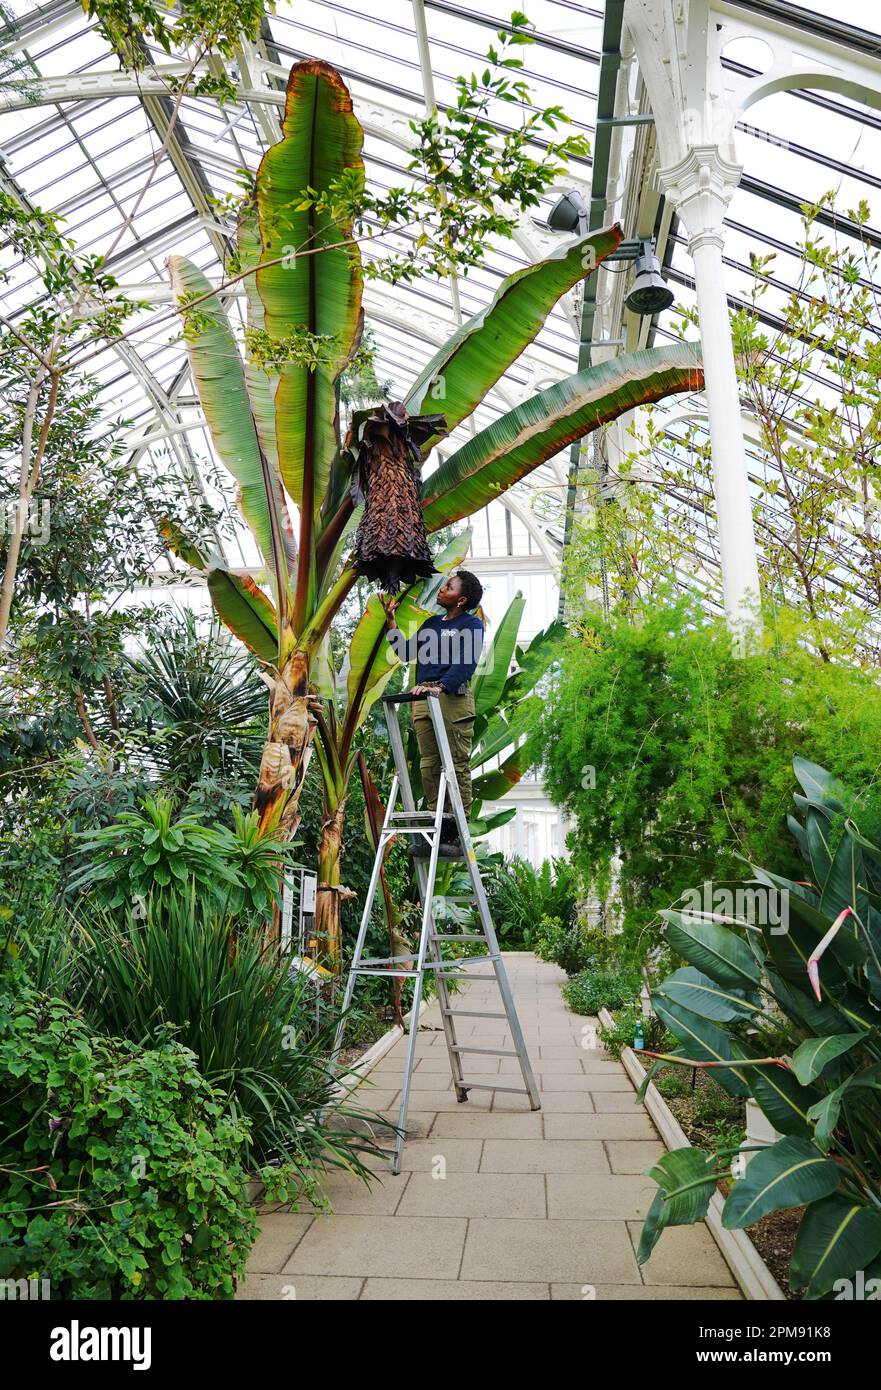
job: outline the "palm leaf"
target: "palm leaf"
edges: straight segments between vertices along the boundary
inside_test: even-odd
[[[473,784],[473,795],[476,800],[500,800],[520,781],[527,766],[527,748],[523,746],[516,750],[504,761],[499,769],[475,778]]]
[[[699,390],[704,382],[696,345],[684,343],[665,348],[654,348],[612,359],[569,377],[523,402],[473,437],[441,464],[422,487],[426,527],[431,532],[473,513],[572,442],[636,406],[655,401],[675,392]]]
[[[617,225],[590,233],[535,264],[518,270],[502,281],[489,305],[462,325],[427,364],[404,401],[410,414],[443,412],[448,432],[473,412],[496,382],[536,337],[553,306],[565,292],[584,279],[621,242],[623,230]],[[427,456],[438,435],[426,442],[422,456]]]
[[[279,641],[276,612],[267,596],[249,576],[216,567],[208,571],[207,585],[216,610],[224,623],[261,660],[273,666],[278,660],[278,647]]]
[[[178,306],[185,315],[187,302],[205,295],[194,309],[194,326],[187,335],[188,356],[211,437],[220,460],[239,483],[242,513],[253,531],[262,555],[269,565],[273,560],[271,523],[260,453],[260,445],[240,352],[225,312],[209,281],[195,265],[184,257],[172,256],[168,261],[171,284]]]
[[[792,1259],[790,1283],[795,1288],[805,1285],[807,1298],[815,1298],[830,1291],[838,1279],[852,1279],[857,1270],[865,1270],[881,1249],[881,1213],[837,1193],[809,1206],[801,1222]]]
[[[333,359],[311,366],[289,361],[280,368],[275,404],[280,473],[286,489],[304,514],[303,524],[311,539],[312,518],[324,498],[339,442],[335,380],[355,346],[360,325],[362,279],[358,247],[345,244],[351,236],[352,222],[303,205],[303,190],[323,192],[345,175],[363,181],[362,130],[353,113],[350,95],[335,68],[317,59],[294,64],[288,81],[282,140],[267,151],[256,174],[257,202],[264,264],[256,275],[257,290],[263,306],[265,332],[280,341],[302,330],[325,339]],[[308,566],[309,544],[301,545]]]
[[[519,590],[502,618],[490,644],[483,649],[472,683],[476,714],[483,714],[495,708],[507,679],[526,602]]]
[[[723,1212],[723,1225],[729,1229],[746,1228],[772,1212],[813,1202],[828,1196],[838,1188],[841,1178],[841,1169],[808,1141],[800,1138],[787,1137],[753,1156],[747,1169],[745,1177],[736,1182],[727,1198]]]

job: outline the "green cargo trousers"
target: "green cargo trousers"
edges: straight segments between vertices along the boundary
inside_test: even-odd
[[[440,694],[439,699],[442,716],[450,746],[457,781],[466,817],[470,815],[472,800],[472,787],[470,766],[475,712],[473,691],[469,688],[463,695]],[[441,760],[426,700],[417,700],[412,707],[413,722],[419,750],[422,782],[427,804],[432,809],[436,808],[441,769]]]

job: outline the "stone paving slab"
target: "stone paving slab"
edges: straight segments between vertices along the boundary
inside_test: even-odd
[[[515,1173],[481,1170],[477,1173],[448,1173],[442,1178],[429,1173],[415,1173],[411,1175],[397,1211],[402,1215],[424,1216],[507,1217],[513,1219],[544,1218],[548,1215],[544,1174],[540,1172]]]
[[[495,1280],[485,1281],[462,1280],[402,1279],[371,1278],[367,1280],[361,1298],[366,1301],[375,1300],[389,1301],[410,1300],[433,1301],[527,1300],[548,1300],[550,1296],[548,1284],[534,1282],[503,1283]]]
[[[343,1173],[334,1173],[323,1184],[334,1214],[271,1211],[260,1215],[261,1231],[237,1297],[248,1300],[482,1301],[495,1300],[737,1299],[741,1295],[705,1225],[667,1230],[645,1267],[636,1262],[641,1223],[656,1188],[645,1172],[665,1151],[622,1066],[600,1048],[583,1044],[598,1020],[569,1014],[559,994],[563,973],[523,952],[504,956],[542,1102],[541,1110],[531,1112],[527,1095],[474,1089],[464,1104],[456,1101],[437,1005],[424,1014],[417,1047],[401,1175],[393,1177],[382,1159],[369,1160],[378,1177],[370,1188]],[[396,1123],[406,1042],[400,1039],[348,1101],[386,1117],[371,1128],[383,1144],[390,1141],[387,1123]],[[517,1059],[474,1053],[463,1055],[465,1077],[516,1086],[521,1071]],[[512,1047],[505,1022],[465,1018],[458,1021],[458,1040],[480,1047]],[[498,994],[481,983],[468,986],[456,998],[456,1008],[499,1010]]]
[[[624,1221],[478,1219],[469,1222],[462,1271],[462,1278],[510,1280],[512,1273],[525,1280],[626,1283],[640,1283],[640,1273]]]
[[[738,1301],[743,1299],[739,1289],[701,1286],[651,1286],[631,1284],[608,1285],[604,1284],[592,1285],[551,1283],[551,1300],[606,1301],[684,1300],[693,1301]]]
[[[237,1299],[255,1301],[354,1301],[360,1298],[366,1281],[360,1277],[335,1277],[249,1274],[239,1287],[237,1293]]]
[[[598,1141],[552,1141],[541,1139],[489,1139],[485,1142],[480,1172],[490,1171],[512,1173],[608,1173],[609,1165],[602,1143]]]
[[[644,1219],[657,1189],[653,1180],[640,1175],[636,1176],[594,1172],[589,1183],[585,1182],[580,1173],[550,1172],[546,1174],[547,1194],[547,1214],[550,1219],[609,1219],[624,1220],[636,1216]]]
[[[613,1173],[628,1174],[643,1174],[665,1154],[665,1146],[658,1140],[647,1141],[610,1139],[605,1141],[604,1145]]]
[[[458,1278],[468,1223],[464,1218],[437,1217],[427,1218],[417,1217],[338,1214],[315,1218],[283,1269],[284,1274],[327,1274],[352,1276],[415,1277],[424,1272],[426,1259],[430,1259],[432,1272],[439,1278]]]

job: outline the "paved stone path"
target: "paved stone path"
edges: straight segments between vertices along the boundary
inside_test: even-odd
[[[381,1179],[369,1188],[345,1175],[329,1177],[327,1188],[334,1214],[266,1213],[238,1297],[250,1299],[698,1299],[738,1299],[742,1295],[705,1225],[666,1230],[647,1265],[639,1267],[635,1254],[642,1222],[656,1186],[643,1172],[665,1151],[622,1066],[601,1051],[581,1045],[592,1021],[568,1012],[560,992],[563,972],[523,952],[505,956],[517,1008],[541,1094],[542,1111],[530,1112],[526,1096],[474,1091],[466,1104],[456,1102],[437,1006],[425,1013],[418,1044],[402,1173],[395,1178],[378,1162]],[[365,1106],[396,1118],[404,1054],[403,1039],[389,1052],[355,1093]],[[479,1019],[460,1025],[460,1041],[491,1046],[511,1046],[505,1022]],[[475,1055],[464,1073],[520,1076],[516,1059]],[[498,1008],[498,992],[476,982],[457,997],[457,1006]]]

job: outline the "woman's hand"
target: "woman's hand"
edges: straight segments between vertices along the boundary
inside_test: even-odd
[[[384,595],[380,593],[379,598],[381,605],[385,611],[387,627],[390,631],[397,627],[396,617],[395,615],[399,600],[392,595]]]

